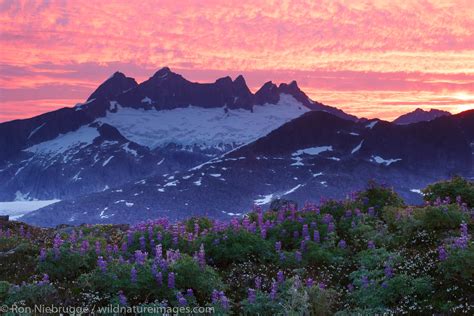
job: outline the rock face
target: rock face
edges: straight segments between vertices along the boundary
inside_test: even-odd
[[[371,179],[390,185],[409,203],[421,203],[422,197],[419,190],[428,184],[456,174],[473,177],[474,131],[474,111],[443,117],[432,121],[403,125],[377,120],[356,122],[319,111],[310,111],[276,129],[267,135],[247,145],[187,170],[171,174],[153,176],[106,191],[55,204],[26,215],[22,220],[39,225],[51,225],[63,222],[78,224],[85,222],[94,223],[129,223],[164,216],[175,219],[204,214],[223,219],[250,211],[254,204],[267,208],[276,200],[291,200],[301,205],[308,201],[317,202],[321,198],[344,198],[347,193],[364,188]]]
[[[157,175],[169,174],[185,170],[262,137],[283,124],[311,110],[327,111],[352,120],[356,118],[334,108],[312,101],[300,90],[295,82],[276,87],[265,85],[256,95],[250,91],[243,77],[239,76],[233,80],[229,77],[221,78],[212,83],[193,83],[166,67],[156,72],[151,78],[139,84],[118,71],[98,87],[85,102],[72,108],[65,108],[24,120],[18,120],[0,124],[0,201],[11,201],[15,199],[70,199],[86,193],[98,192],[142,178]]]
[[[426,121],[430,121],[443,116],[448,116],[452,114],[451,113],[443,110],[431,109],[428,111],[418,108],[412,112],[402,115],[392,122],[399,125],[404,125],[421,122]]]

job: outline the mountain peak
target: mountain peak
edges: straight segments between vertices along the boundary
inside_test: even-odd
[[[121,72],[117,71],[105,81],[89,96],[88,100],[96,99],[102,97],[108,99],[112,98],[120,94],[125,91],[135,87],[138,85],[134,78],[127,77]]]
[[[416,108],[414,111],[404,114],[395,119],[393,123],[400,125],[404,125],[409,124],[425,121],[430,121],[435,119],[439,117],[451,115],[451,112],[435,109],[425,110],[421,108]]]
[[[170,68],[166,66],[158,70],[152,77],[153,78],[164,78],[171,74],[175,74],[176,73],[172,72]]]

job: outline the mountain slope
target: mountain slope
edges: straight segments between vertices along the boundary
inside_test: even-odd
[[[239,75],[234,81],[229,77],[221,78],[212,83],[193,83],[165,67],[157,72],[149,79],[139,84],[134,79],[117,72],[97,88],[84,103],[50,112],[30,119],[13,121],[0,124],[0,200],[10,201],[18,197],[29,199],[66,199],[120,185],[139,178],[184,170],[253,141],[306,112],[313,110],[326,111],[353,120],[357,119],[334,108],[312,101],[300,90],[295,82],[268,89],[268,84],[254,94],[249,90],[243,77]]]
[[[311,111],[287,123],[256,141],[186,171],[145,178],[139,181],[74,200],[57,203],[26,215],[22,220],[39,225],[52,225],[60,223],[106,223],[135,222],[149,218],[164,216],[174,219],[204,214],[219,218],[224,218],[249,211],[254,204],[267,206],[274,198],[285,198],[303,203],[310,198],[342,198],[347,192],[362,189],[370,178],[391,185],[409,202],[421,202],[419,191],[429,183],[457,174],[473,177],[474,131],[474,111],[405,126],[382,121],[358,122],[344,120],[328,113]]]
[[[439,117],[452,115],[447,111],[439,110],[435,109],[431,109],[428,111],[418,108],[411,112],[402,115],[394,120],[393,123],[403,125],[433,120]]]

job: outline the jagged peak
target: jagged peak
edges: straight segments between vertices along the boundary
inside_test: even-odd
[[[125,91],[138,85],[134,78],[126,77],[126,75],[120,71],[116,71],[105,81],[89,96],[88,101],[99,97],[111,98]]]

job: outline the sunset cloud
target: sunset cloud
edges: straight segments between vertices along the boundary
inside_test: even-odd
[[[85,99],[97,85],[118,69],[140,81],[146,79],[165,64],[192,81],[214,81],[218,76],[243,74],[253,91],[266,81],[287,82],[295,79],[313,99],[333,105],[360,116],[391,118],[417,107],[446,109],[455,112],[474,106],[474,61],[474,6],[471,1],[258,1],[66,1],[0,1],[0,121],[27,117],[62,106],[70,106]],[[455,97],[457,92],[466,95],[465,99]]]

